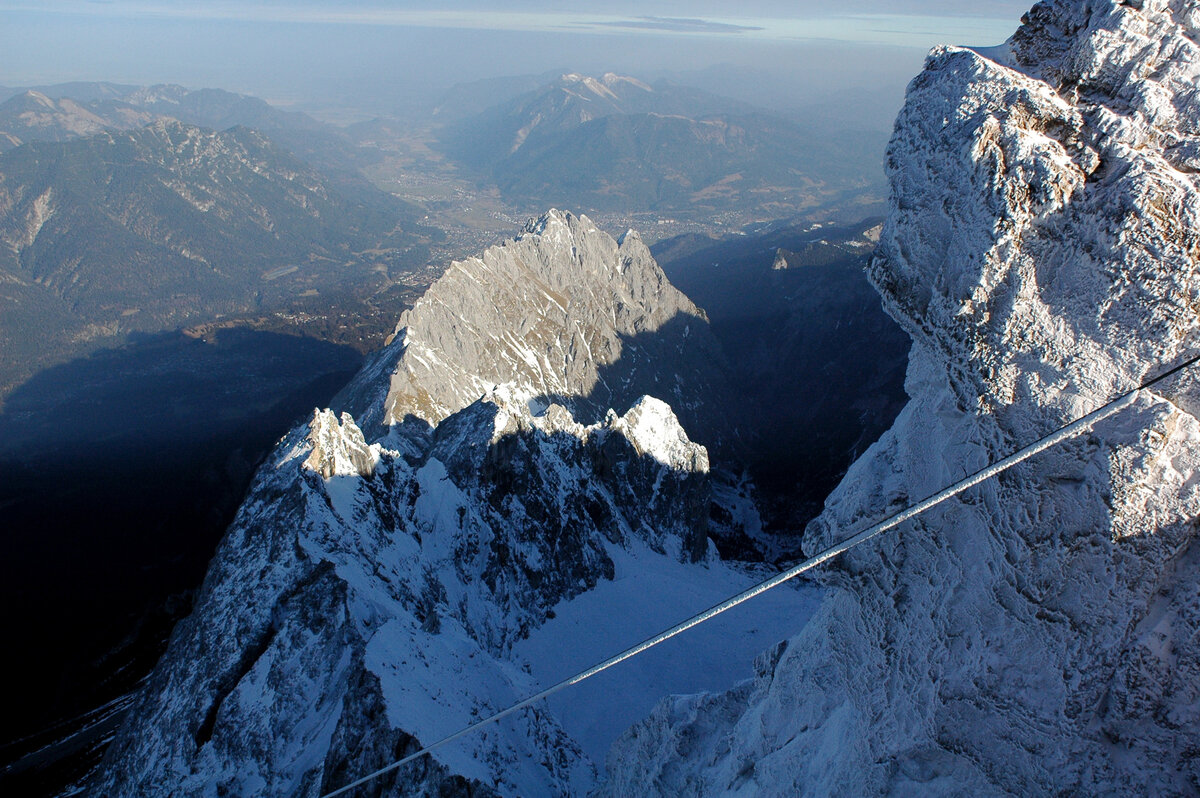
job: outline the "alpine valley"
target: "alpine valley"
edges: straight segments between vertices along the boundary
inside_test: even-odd
[[[810,205],[848,199],[876,189],[858,166],[864,154],[852,137],[815,136],[798,123],[739,102],[663,81],[650,85],[634,78],[610,73],[597,77],[569,73],[526,93],[444,126],[438,133],[438,146],[459,162],[495,184],[503,196],[517,202],[533,200],[598,210],[633,209],[675,213],[753,208],[778,217]]]

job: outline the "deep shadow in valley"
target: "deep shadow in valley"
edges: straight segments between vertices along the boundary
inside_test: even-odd
[[[0,763],[9,764],[86,726],[88,719],[38,732],[127,693],[154,665],[176,620],[186,613],[215,546],[239,506],[254,469],[282,434],[315,406],[324,406],[357,370],[362,357],[351,348],[300,337],[229,328],[203,340],[176,333],[141,336],[121,349],[107,350],[42,372],[9,395],[0,418],[0,594],[12,689],[0,722]],[[38,794],[69,782],[73,768],[81,774],[98,754],[95,745],[77,745],[70,758],[42,774],[37,766],[0,772],[5,794]]]
[[[757,485],[768,531],[786,536],[797,533],[814,517],[853,461],[890,426],[907,399],[903,389],[910,339],[884,311],[863,270],[871,245],[872,219],[851,227],[784,227],[751,236],[737,236],[718,242],[692,235],[663,242],[652,249],[670,280],[708,313],[712,330],[726,354],[737,393],[729,412],[745,430],[749,467]]]
[[[642,394],[652,395],[670,404],[691,439],[708,447],[713,466],[725,487],[745,493],[737,478],[743,467],[749,471],[770,544],[757,544],[719,502],[714,503],[710,533],[723,557],[739,559],[798,555],[800,534],[853,463],[892,423],[907,399],[903,385],[910,339],[885,312],[863,269],[872,243],[862,235],[871,222],[854,227],[808,229],[788,228],[720,241],[668,241],[661,247],[663,268],[672,282],[706,311],[710,324],[681,312],[656,329],[621,337],[620,357],[599,369],[596,385],[587,396],[547,395],[533,401],[543,407],[553,402],[568,405],[581,423],[597,423],[609,406],[622,415]]]

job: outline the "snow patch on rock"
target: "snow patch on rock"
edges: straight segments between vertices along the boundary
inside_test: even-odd
[[[677,471],[696,472],[707,472],[710,468],[705,448],[693,445],[668,404],[652,397],[642,397],[623,418],[611,413],[605,426],[622,434],[632,443],[638,455],[648,455],[664,465]]]

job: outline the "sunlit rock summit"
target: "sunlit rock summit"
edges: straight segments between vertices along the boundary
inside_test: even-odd
[[[595,420],[611,407],[624,410],[641,395],[652,394],[671,401],[693,429],[714,426],[716,420],[704,417],[705,407],[717,405],[724,389],[718,382],[721,356],[702,312],[667,280],[636,232],[630,231],[618,242],[584,218],[552,210],[514,239],[489,249],[480,257],[454,263],[418,305],[401,316],[392,346],[401,352],[393,371],[380,418],[377,403],[366,416],[392,425],[410,415],[434,424],[501,384],[513,398],[543,406],[556,400]],[[687,373],[689,380],[672,380],[669,376]]]

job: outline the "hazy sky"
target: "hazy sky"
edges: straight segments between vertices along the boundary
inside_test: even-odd
[[[756,76],[747,97],[797,106],[831,94],[880,88],[895,93],[916,72],[927,49],[937,43],[996,45],[1012,32],[1030,1],[874,0],[744,0],[736,5],[718,0],[607,2],[591,11],[578,2],[464,3],[248,0],[244,2],[143,0],[0,0],[0,85],[29,85],[77,80],[108,80],[137,83],[176,82],[193,87],[215,86],[308,106],[340,105],[378,114],[464,81],[565,68],[589,72],[613,70],[648,76],[726,72]]]

